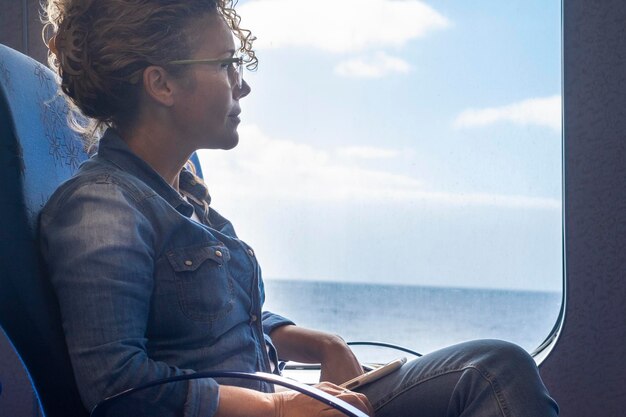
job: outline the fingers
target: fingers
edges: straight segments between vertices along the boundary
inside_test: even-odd
[[[338,395],[336,397],[347,402],[362,411],[366,413],[370,416],[374,416],[374,410],[368,399],[364,394],[346,390]]]
[[[332,395],[337,395],[344,391],[345,391],[345,389],[333,383],[326,381],[315,385],[315,387],[319,389]]]
[[[374,410],[367,397],[363,394],[347,390],[334,384],[328,382],[324,382],[316,385],[316,387],[346,402],[371,416],[374,416]]]
[[[345,417],[344,414],[324,402],[321,402],[296,391],[284,391],[271,394],[276,417],[296,417],[307,416],[330,417]],[[315,386],[319,389],[344,401],[372,417],[374,416],[374,410],[366,396],[363,394],[347,390],[331,383],[322,383]]]

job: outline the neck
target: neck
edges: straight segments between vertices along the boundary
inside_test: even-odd
[[[157,124],[144,124],[144,125],[129,129],[120,132],[121,136],[133,152],[151,166],[156,172],[160,174],[165,181],[178,191],[179,189],[179,176],[180,172],[190,157],[191,152],[185,151],[180,139],[174,132],[170,132]]]

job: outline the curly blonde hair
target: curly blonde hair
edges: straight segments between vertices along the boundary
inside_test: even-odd
[[[170,61],[189,58],[193,52],[190,45],[191,26],[208,13],[217,13],[222,16],[240,43],[239,50],[243,55],[247,68],[254,70],[259,62],[251,45],[255,39],[249,31],[240,27],[240,17],[234,9],[236,0],[48,0],[43,13],[44,27],[44,41],[51,47],[48,59],[50,65],[60,76],[61,89],[68,97],[73,111],[69,118],[73,126],[82,132],[89,141],[94,142],[103,128],[110,127],[118,128],[132,123],[136,114],[142,74],[146,66],[157,65],[165,67],[174,75],[185,70],[180,67],[167,65]],[[86,125],[76,122],[80,119],[79,112],[91,119]]]

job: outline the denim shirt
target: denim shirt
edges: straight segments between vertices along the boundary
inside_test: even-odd
[[[64,330],[76,380],[85,406],[90,409],[106,397],[139,384],[161,378],[209,370],[270,371],[270,360],[278,370],[276,352],[268,335],[274,328],[293,322],[262,309],[264,294],[260,268],[252,248],[238,238],[231,223],[211,208],[207,189],[187,170],[180,173],[180,188],[186,200],[145,162],[133,153],[115,131],[109,129],[101,140],[97,155],[84,163],[76,175],[57,190],[43,209],[40,219],[41,249],[60,305]],[[145,403],[158,402],[161,415],[212,416],[218,408],[219,382],[207,378],[188,382],[171,384],[141,394]],[[221,379],[219,384],[237,385],[267,392],[273,391],[271,385],[254,381]],[[194,210],[202,224],[190,219]]]

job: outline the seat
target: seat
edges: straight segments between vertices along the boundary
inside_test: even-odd
[[[38,253],[36,224],[38,212],[61,182],[70,177],[86,156],[79,137],[68,126],[66,121],[67,105],[58,92],[53,73],[43,65],[5,46],[0,45],[0,268],[0,322],[31,373],[34,385],[39,395],[47,417],[88,416],[80,400],[74,379],[60,322],[59,310],[52,290],[43,276],[44,271]]]
[[[55,189],[73,174],[87,157],[79,135],[68,127],[67,118],[68,106],[58,91],[55,75],[45,66],[10,48],[0,44],[0,272],[0,325],[6,332],[8,339],[0,339],[0,353],[16,351],[11,366],[0,360],[0,378],[19,362],[19,355],[32,378],[34,396],[25,403],[15,396],[7,406],[32,410],[31,417],[40,414],[37,392],[46,417],[85,417],[89,415],[82,405],[74,378],[61,325],[58,303],[49,282],[45,277],[45,268],[40,258],[37,241],[37,220],[39,212]],[[194,374],[186,378],[222,376],[259,379],[287,386],[313,396],[352,417],[367,417],[364,413],[322,392],[273,375],[237,373],[208,373]],[[177,383],[178,378],[151,382],[104,400],[94,411],[94,415],[109,415],[121,401],[132,397],[133,393],[166,383]],[[22,368],[21,386],[28,392],[28,372]],[[192,158],[198,176],[203,176],[195,154]]]

